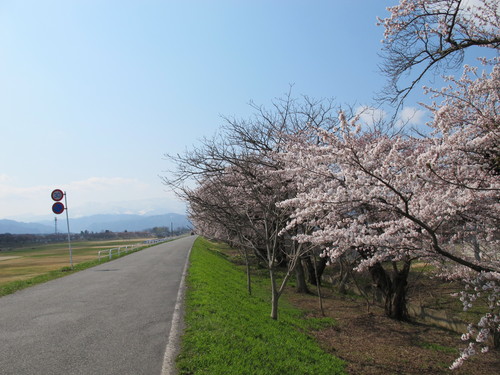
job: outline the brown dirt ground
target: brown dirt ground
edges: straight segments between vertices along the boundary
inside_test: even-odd
[[[325,315],[336,320],[338,324],[334,327],[315,332],[315,336],[325,350],[347,362],[346,372],[353,375],[380,375],[403,374],[413,375],[442,374],[471,375],[500,375],[500,350],[492,350],[488,353],[475,356],[465,363],[462,368],[452,371],[447,369],[458,355],[458,351],[453,352],[454,349],[464,346],[458,333],[449,331],[420,322],[404,323],[387,318],[380,307],[371,306],[369,313],[364,300],[350,296],[337,296],[324,287],[322,293],[325,297],[323,301]],[[315,316],[320,316],[317,296],[304,295],[289,291],[288,296],[293,304]]]

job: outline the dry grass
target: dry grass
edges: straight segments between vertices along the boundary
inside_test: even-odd
[[[20,248],[10,251],[2,251],[0,258],[0,287],[12,281],[18,281],[27,280],[36,276],[45,274],[51,271],[57,270],[70,265],[68,243],[57,243],[56,244],[32,246],[27,248]],[[96,259],[98,250],[100,250],[139,243],[143,243],[144,239],[136,239],[132,240],[93,241],[77,242],[72,245],[72,256],[74,265]]]

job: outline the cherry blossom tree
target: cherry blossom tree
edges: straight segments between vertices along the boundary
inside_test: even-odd
[[[211,222],[217,223],[218,233],[232,234],[232,240],[237,239],[239,245],[252,250],[256,255],[260,257],[268,269],[271,282],[271,318],[278,319],[278,302],[288,280],[300,264],[300,257],[309,250],[304,244],[298,244],[282,232],[288,219],[288,210],[275,204],[289,197],[295,192],[289,188],[294,187],[280,171],[282,166],[270,156],[280,150],[285,135],[296,132],[310,124],[321,126],[329,123],[331,107],[328,101],[315,101],[305,98],[303,102],[297,103],[289,97],[276,101],[272,110],[254,106],[257,115],[249,121],[226,119],[226,126],[222,128],[221,135],[213,139],[204,139],[202,145],[189,151],[184,155],[169,157],[177,164],[177,169],[165,182],[176,190],[189,203],[192,220],[203,228],[209,228]],[[286,272],[279,285],[276,275],[277,268],[286,265]],[[194,180],[195,188],[189,189],[186,183],[189,179]]]
[[[295,173],[301,190],[296,197],[283,202],[282,206],[296,208],[288,228],[306,223],[317,229],[309,234],[302,234],[295,236],[299,241],[326,246],[328,257],[333,261],[353,252],[358,254],[358,270],[369,270],[374,280],[384,294],[387,315],[403,320],[407,319],[406,302],[407,279],[412,258],[420,256],[421,241],[416,227],[398,211],[409,212],[407,192],[409,185],[405,171],[411,164],[411,156],[419,153],[421,145],[399,138],[392,138],[375,133],[360,133],[355,124],[348,124],[342,116],[342,126],[335,132],[318,131],[322,143],[305,145],[303,141],[290,144],[289,152],[284,155],[291,167],[290,173]],[[392,265],[391,276],[381,264],[388,260]]]
[[[455,272],[451,277],[461,279],[467,287],[460,295],[465,310],[469,309],[481,295],[488,300],[488,313],[484,315],[478,323],[469,325],[468,332],[461,337],[469,344],[451,368],[457,368],[470,356],[481,350],[486,352],[488,337],[493,336],[494,345],[499,348],[500,328],[500,278],[498,273],[500,260],[499,247],[500,208],[499,204],[500,190],[500,136],[499,132],[500,112],[500,70],[497,57],[491,60],[483,60],[483,64],[492,66],[490,73],[484,71],[479,75],[477,67],[466,66],[462,78],[447,77],[449,85],[441,90],[428,89],[435,97],[443,100],[428,107],[434,113],[434,120],[431,125],[434,129],[434,144],[422,158],[428,169],[427,178],[436,184],[452,186],[462,191],[464,200],[473,195],[481,195],[481,201],[474,204],[475,210],[471,210],[466,213],[468,226],[455,233],[455,242],[472,243],[476,263],[492,264],[490,271],[476,269],[474,273]]]
[[[386,310],[388,315],[401,319],[405,318],[406,279],[412,259],[419,258],[436,265],[442,275],[463,280],[475,285],[473,291],[489,294],[492,311],[482,319],[479,326],[484,327],[475,336],[478,343],[485,343],[486,327],[492,333],[498,329],[498,279],[500,264],[498,259],[499,221],[499,178],[488,166],[488,158],[478,158],[476,153],[469,152],[469,158],[464,155],[463,138],[457,135],[466,128],[455,129],[453,140],[445,137],[421,138],[400,135],[390,136],[379,132],[363,129],[357,118],[347,121],[341,112],[339,128],[332,132],[317,130],[322,144],[315,144],[296,138],[288,145],[288,152],[282,155],[301,188],[296,196],[281,203],[282,206],[295,209],[288,228],[306,223],[316,228],[312,233],[296,235],[296,240],[325,246],[327,256],[333,261],[354,250],[360,255],[357,270],[368,269],[385,294]],[[482,251],[485,255],[479,260],[464,250],[461,245],[465,236],[473,236],[485,244]],[[390,261],[394,271],[389,279],[381,263]],[[454,158],[451,152],[442,153],[445,144],[461,153],[461,157]],[[470,305],[473,297],[463,299]]]
[[[483,71],[479,74],[479,67],[466,66],[463,75],[458,79],[451,77],[446,77],[449,85],[440,90],[430,88],[426,89],[436,99],[441,99],[441,102],[425,106],[433,113],[434,119],[430,125],[434,130],[434,138],[436,143],[434,159],[440,164],[445,163],[448,167],[442,170],[448,174],[442,176],[435,174],[441,181],[461,186],[468,189],[486,189],[492,177],[500,175],[500,132],[499,128],[500,74],[499,57],[489,60],[482,60],[485,67],[491,66],[491,72]],[[466,161],[473,164],[478,168],[457,168]],[[433,169],[432,163],[428,168]]]
[[[460,294],[465,308],[469,308],[481,295],[487,297],[489,311],[478,323],[470,325],[469,332],[462,337],[470,343],[452,367],[457,367],[469,356],[480,350],[487,351],[487,340],[491,334],[498,343],[499,322],[499,279],[500,263],[498,249],[500,238],[500,181],[498,171],[499,75],[498,64],[488,73],[478,74],[475,68],[466,68],[464,75],[460,80],[450,78],[451,85],[439,91],[431,90],[437,97],[443,97],[443,102],[428,106],[434,114],[434,133],[426,138],[399,135],[391,136],[380,131],[363,128],[357,118],[349,121],[340,113],[340,128],[330,132],[315,130],[322,141],[315,144],[296,136],[288,146],[288,152],[282,156],[289,166],[289,172],[298,179],[297,186],[301,187],[296,197],[282,202],[282,206],[295,209],[289,227],[305,223],[316,228],[314,232],[297,236],[298,242],[309,242],[325,246],[330,259],[337,259],[354,249],[362,256],[357,269],[368,269],[383,288],[394,292],[386,295],[386,311],[395,317],[404,317],[404,309],[394,313],[389,312],[393,306],[404,306],[405,278],[411,259],[419,258],[435,264],[443,276],[460,280],[466,284],[466,290]],[[480,248],[481,257],[464,250],[463,242],[472,237]],[[394,269],[393,279],[388,279],[380,264],[385,261],[392,262]]]
[[[191,220],[196,228],[198,233],[208,238],[226,242],[239,251],[245,260],[247,279],[247,288],[250,295],[252,292],[249,253],[254,250],[252,249],[246,214],[241,208],[239,196],[233,194],[237,192],[238,181],[234,181],[234,175],[226,173],[224,174],[203,180],[195,189],[184,189],[184,198],[189,204],[189,216]]]
[[[466,310],[477,300],[480,294],[487,295],[490,311],[476,324],[470,324],[468,333],[462,337],[470,343],[451,368],[456,368],[467,358],[479,350],[487,350],[486,341],[493,332],[498,346],[500,303],[498,299],[499,275],[498,243],[499,239],[499,183],[500,161],[498,125],[499,121],[499,67],[500,31],[499,2],[492,0],[401,0],[399,4],[388,9],[392,16],[378,22],[385,27],[384,44],[384,55],[385,61],[382,71],[389,77],[388,96],[395,102],[401,102],[426,75],[455,70],[463,64],[465,51],[475,47],[486,47],[494,57],[479,59],[481,66],[465,66],[462,77],[445,76],[448,86],[441,89],[426,88],[427,93],[442,101],[425,106],[432,112],[434,118],[430,125],[435,130],[428,139],[430,144],[418,159],[419,171],[418,178],[434,185],[445,203],[450,195],[456,195],[453,205],[459,209],[451,226],[449,221],[445,222],[449,232],[448,245],[454,244],[462,249],[461,254],[453,254],[439,244],[439,237],[432,235],[433,246],[438,254],[452,261],[455,266],[450,269],[443,269],[447,276],[462,280],[466,285],[466,290],[460,294]],[[474,256],[468,257],[463,244],[471,243]]]
[[[278,235],[285,226],[288,216],[287,210],[276,206],[276,202],[287,197],[288,193],[286,181],[282,181],[280,174],[274,173],[275,169],[270,168],[271,162],[254,158],[244,163],[242,157],[238,163],[227,168],[221,176],[213,177],[204,181],[193,191],[188,193],[186,197],[190,206],[190,216],[197,228],[201,228],[202,234],[215,235],[219,238],[237,245],[238,248],[249,249],[259,256],[268,269],[271,283],[271,317],[276,320],[278,316],[278,301],[284,290],[286,283],[293,274],[302,254],[303,245],[297,245]],[[285,275],[278,286],[277,269],[284,262],[287,266]],[[247,262],[247,271],[248,281],[250,276],[248,265],[247,251],[244,251]],[[214,228],[218,229],[218,233],[213,233]],[[205,228],[211,228],[207,232]]]

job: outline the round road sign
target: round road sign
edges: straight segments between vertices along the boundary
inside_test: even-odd
[[[52,207],[52,211],[56,214],[60,214],[65,211],[63,210],[65,209],[64,204],[60,202],[55,202]]]
[[[64,195],[63,191],[59,189],[54,189],[51,194],[51,198],[55,201],[61,201],[63,199]]]

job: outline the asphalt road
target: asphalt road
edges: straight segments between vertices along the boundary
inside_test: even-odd
[[[182,273],[195,236],[190,236],[156,246],[101,265],[0,298],[0,375],[38,375],[75,374],[160,375]]]

